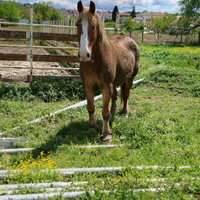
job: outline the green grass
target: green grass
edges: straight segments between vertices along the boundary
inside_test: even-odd
[[[0,180],[1,184],[27,183],[61,181],[89,181],[88,185],[80,187],[88,192],[80,199],[198,199],[200,192],[199,182],[200,148],[200,72],[197,66],[199,59],[193,59],[199,56],[200,47],[180,47],[156,45],[140,45],[141,56],[140,69],[137,79],[145,77],[144,81],[132,88],[129,100],[129,118],[120,115],[120,106],[119,95],[117,102],[117,115],[109,120],[113,139],[111,144],[124,144],[124,146],[111,149],[83,149],[78,145],[90,145],[101,144],[100,135],[102,130],[101,101],[95,101],[97,125],[96,131],[88,132],[88,116],[86,106],[80,108],[67,110],[54,117],[49,117],[36,124],[23,124],[26,122],[50,113],[82,99],[83,97],[78,85],[73,91],[74,96],[67,93],[67,85],[50,82],[35,84],[36,93],[26,85],[28,92],[26,98],[22,99],[26,92],[9,97],[5,91],[1,94],[0,115],[1,119],[0,132],[5,131],[7,136],[11,136],[27,138],[30,142],[24,146],[36,148],[30,153],[19,153],[15,155],[1,155],[0,160],[3,169],[10,170],[14,169],[23,171],[4,179]],[[46,173],[39,170],[44,169],[102,167],[117,167],[121,166],[128,167],[120,172],[111,172],[76,174],[69,177],[65,177],[56,173]],[[130,166],[152,166],[150,165],[169,166],[178,166],[191,165],[192,169],[170,169],[164,168],[139,170],[130,168]],[[165,190],[156,193],[146,192],[131,193],[131,190],[142,188],[161,188],[165,186]],[[55,95],[46,102],[41,93],[48,95],[52,87]],[[20,194],[31,193],[40,191],[27,188],[16,192]],[[164,182],[154,182],[148,179],[155,179],[165,178]],[[65,96],[57,97],[60,92],[64,92]],[[72,191],[69,187],[63,191]],[[156,64],[155,60],[163,63]],[[191,61],[193,65],[186,65]],[[20,126],[14,130],[10,128]],[[13,144],[14,148],[20,144]],[[179,187],[175,183],[182,183]],[[125,139],[119,139],[125,135]],[[23,86],[16,86],[23,89]],[[94,195],[91,191],[95,191]]]

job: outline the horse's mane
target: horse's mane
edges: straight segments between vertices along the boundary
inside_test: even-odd
[[[98,33],[98,38],[99,42],[101,42],[103,44],[108,44],[109,42],[105,29],[100,17],[95,10],[95,14],[91,14],[93,13],[89,12],[89,8],[85,7],[83,11],[80,13],[79,13],[77,21],[78,21],[83,18],[87,17],[89,21],[94,23],[95,22],[97,23]],[[96,19],[95,17],[96,15]]]

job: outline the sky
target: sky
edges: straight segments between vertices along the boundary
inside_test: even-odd
[[[136,12],[142,12],[143,10],[161,12],[165,12],[174,13],[178,12],[178,1],[180,0],[110,0],[92,0],[95,2],[97,10],[108,10],[112,11],[115,5],[117,5],[119,10],[119,12],[131,11],[133,7],[134,5],[136,9]],[[78,0],[50,0],[54,3],[54,7],[58,9],[64,8],[65,9],[76,9]],[[49,0],[18,0],[18,2],[25,3],[32,3],[46,1],[51,1]],[[82,0],[84,6],[89,6],[90,0]]]

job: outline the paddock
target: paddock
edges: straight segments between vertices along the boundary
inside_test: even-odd
[[[79,79],[78,72],[74,74],[73,72],[71,74],[67,71],[77,71],[80,69],[78,63],[80,62],[77,56],[77,52],[78,48],[76,32],[77,27],[75,25],[75,17],[72,21],[70,25],[68,20],[44,22],[40,24],[33,24],[33,8],[31,8],[31,20],[30,24],[16,23],[4,22],[0,22],[0,38],[7,40],[12,40],[16,41],[10,44],[5,44],[1,40],[0,48],[2,49],[0,52],[4,52],[5,48],[15,52],[19,50],[26,53],[11,53],[8,51],[5,53],[0,53],[0,60],[4,62],[0,66],[0,70],[8,69],[21,70],[22,73],[29,70],[29,73],[27,75],[27,80],[31,80],[33,78],[33,74],[37,77],[42,77],[42,73],[36,74],[40,70],[44,70],[48,72],[46,76],[63,76],[69,79]],[[36,45],[33,44],[33,40],[38,42],[38,40],[43,41],[48,44],[46,46]],[[118,34],[118,21],[117,19],[116,28],[106,28],[106,31],[114,31]],[[2,27],[2,25],[18,26],[17,31],[9,28]],[[46,51],[51,50],[56,51],[56,55],[52,55],[47,52]],[[14,66],[10,62],[6,67],[6,61],[17,61],[21,63],[14,62]],[[73,67],[62,66],[62,63],[70,63]],[[22,41],[26,41],[24,45],[19,44],[18,40]],[[66,71],[65,73],[59,72],[55,73],[55,71]],[[50,72],[52,69],[54,72],[52,75]],[[44,66],[39,65],[42,61]],[[56,68],[51,66],[56,64]],[[23,51],[22,49],[27,49]]]

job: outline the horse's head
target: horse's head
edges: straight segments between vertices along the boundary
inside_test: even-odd
[[[79,47],[78,56],[79,57],[81,61],[87,61],[91,60],[91,58],[92,48],[97,39],[97,32],[98,34],[97,25],[97,15],[95,5],[93,1],[90,2],[90,7],[88,8],[84,8],[82,2],[83,1],[79,1],[77,5],[78,10],[79,12],[79,16],[76,24],[77,28],[77,38],[79,43]]]

